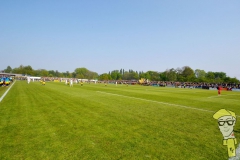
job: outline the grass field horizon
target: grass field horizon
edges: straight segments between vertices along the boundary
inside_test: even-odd
[[[193,89],[141,86],[139,85],[121,85],[109,84],[105,87],[104,84],[75,84],[71,87],[59,82],[47,82],[44,87],[38,82],[33,82],[29,84],[25,81],[17,81],[5,97],[0,104],[0,137],[1,141],[0,148],[0,159],[159,159],[186,160],[184,159],[219,160],[228,159],[227,148],[222,145],[222,135],[218,129],[217,122],[213,117],[214,113],[222,108],[234,111],[240,119],[240,92],[222,92],[222,96],[217,96],[217,91]],[[238,142],[237,147],[240,141],[240,126],[238,118],[234,130]],[[7,88],[7,87],[0,87],[0,98]]]

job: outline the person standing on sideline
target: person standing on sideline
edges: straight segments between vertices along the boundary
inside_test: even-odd
[[[29,84],[31,80],[30,81],[30,77],[27,77],[27,83]]]
[[[65,83],[66,86],[68,82],[68,81],[66,78]]]
[[[73,87],[73,80],[71,78],[70,83],[70,87]]]
[[[222,95],[221,94],[221,86],[220,85],[217,87],[218,91],[218,96]]]

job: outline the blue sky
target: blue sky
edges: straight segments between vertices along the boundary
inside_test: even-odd
[[[69,71],[72,72],[79,67],[85,67],[100,74],[117,69],[132,69],[138,71],[165,71],[166,69],[189,66],[193,69],[202,69],[206,71],[225,72],[228,76],[240,78],[240,70],[239,66],[240,54],[240,0],[234,0],[229,1],[223,0],[201,0],[197,1],[189,0],[120,0],[116,1],[108,0],[43,0],[39,1],[25,0],[0,1],[0,70],[4,69],[9,65],[13,68],[23,65],[30,65],[35,69],[57,70],[61,72]]]

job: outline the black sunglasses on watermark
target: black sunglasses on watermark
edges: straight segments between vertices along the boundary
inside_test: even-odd
[[[223,126],[226,122],[229,126],[232,126],[233,125],[235,120],[229,120],[227,121],[218,121],[219,126]]]

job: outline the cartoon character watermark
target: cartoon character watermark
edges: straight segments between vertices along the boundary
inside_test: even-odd
[[[220,110],[216,112],[213,116],[214,119],[218,120],[218,125],[221,132],[223,136],[223,145],[227,146],[228,152],[228,156],[231,157],[235,157],[236,155],[236,151],[235,146],[237,143],[237,141],[234,135],[233,129],[235,125],[236,121],[236,114],[234,112],[224,109],[220,109]]]

